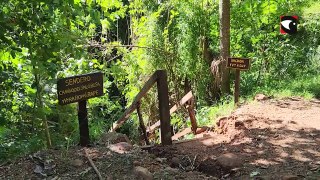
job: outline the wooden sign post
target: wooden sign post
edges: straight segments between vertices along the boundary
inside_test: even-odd
[[[231,68],[236,70],[235,77],[235,84],[234,97],[234,101],[235,105],[238,105],[240,93],[240,71],[243,70],[249,70],[250,68],[250,59],[246,58],[234,58],[230,57],[229,59],[228,57],[227,66],[229,68]]]
[[[78,102],[78,116],[80,135],[80,146],[88,146],[90,141],[89,135],[89,131],[87,113],[87,99],[95,97],[102,96],[103,94],[103,74],[98,72],[99,73],[95,73],[87,74],[76,76],[60,79],[58,80],[57,84],[58,100],[60,105],[64,105],[76,102]]]

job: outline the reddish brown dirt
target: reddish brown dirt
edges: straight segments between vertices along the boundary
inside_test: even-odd
[[[144,168],[151,173],[154,179],[188,179],[192,180],[215,179],[260,179],[265,180],[292,179],[320,179],[320,100],[307,101],[299,98],[291,98],[279,100],[268,100],[249,103],[238,108],[229,116],[220,118],[213,132],[200,134],[193,140],[178,143],[171,146],[156,146],[149,149],[150,154],[136,147],[126,153],[115,153],[109,144],[129,141],[125,138],[120,138],[121,141],[112,141],[120,137],[114,138],[109,134],[102,138],[94,147],[88,148],[89,155],[104,179],[140,179],[133,170],[137,167]],[[0,165],[0,179],[97,179],[97,175],[92,169],[81,148],[74,146],[67,149],[45,150]]]
[[[199,139],[195,139],[191,141],[176,144],[171,147],[154,147],[150,151],[161,157],[168,157],[175,160],[170,164],[175,165],[187,171],[190,170],[190,166],[195,167],[199,171],[224,179],[320,179],[320,100],[315,100],[307,101],[300,98],[290,98],[279,100],[270,100],[250,103],[242,106],[234,111],[231,116],[220,118],[215,132],[198,135]],[[221,161],[219,156],[226,153],[232,153],[233,158]],[[230,164],[231,168],[225,165]]]

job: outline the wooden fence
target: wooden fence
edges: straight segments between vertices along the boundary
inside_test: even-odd
[[[113,124],[112,131],[114,131],[120,127],[130,116],[136,109],[139,120],[140,129],[142,130],[144,139],[147,145],[149,145],[148,133],[152,133],[154,130],[160,126],[160,137],[162,145],[172,145],[172,139],[176,140],[187,133],[192,132],[195,134],[199,133],[198,129],[194,110],[194,97],[191,91],[186,94],[181,100],[170,109],[169,108],[168,84],[167,79],[167,74],[165,70],[157,70],[148,80],[140,91],[136,96],[134,100],[131,105],[127,108],[121,117]],[[160,120],[151,126],[147,128],[145,127],[140,109],[140,101],[147,93],[156,82],[157,84],[158,95],[159,107],[159,112]],[[187,107],[191,122],[191,129],[187,128],[180,132],[172,136],[171,131],[170,115],[184,105]]]

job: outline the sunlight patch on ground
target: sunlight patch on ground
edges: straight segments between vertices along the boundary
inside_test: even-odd
[[[255,165],[259,165],[262,166],[260,165],[266,166],[279,164],[279,163],[274,161],[261,158],[262,159],[258,159],[251,163],[249,163]]]
[[[304,155],[304,152],[303,152],[299,150],[295,150],[291,156],[292,158],[297,160],[300,161],[305,162],[312,161],[312,160]]]

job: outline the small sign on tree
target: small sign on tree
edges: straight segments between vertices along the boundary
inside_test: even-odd
[[[88,125],[87,110],[86,106],[87,102],[87,99],[95,97],[102,96],[103,94],[103,74],[99,72],[97,73],[93,73],[64,78],[58,80],[57,85],[58,101],[60,105],[64,105],[76,102],[78,102],[78,115],[80,135],[80,146],[89,146],[89,130]]]

